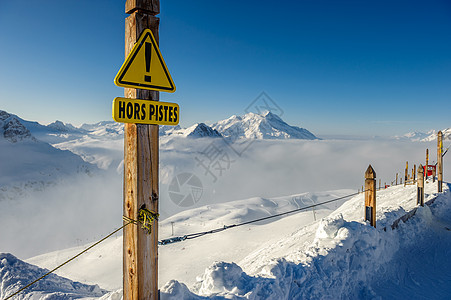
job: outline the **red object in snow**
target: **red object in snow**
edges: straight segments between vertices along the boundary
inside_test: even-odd
[[[433,175],[433,171],[436,170],[436,165],[428,165],[427,172],[427,174],[426,171],[426,166],[422,167],[424,168],[424,174],[426,174],[425,176],[431,176]]]

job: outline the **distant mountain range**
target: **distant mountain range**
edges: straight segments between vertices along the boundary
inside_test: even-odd
[[[180,128],[166,129],[160,130],[160,135],[168,135],[188,137],[222,137],[234,140],[239,139],[305,139],[309,140],[318,139],[316,136],[306,129],[289,125],[276,115],[269,112],[262,114],[249,113],[242,116],[238,116],[234,115],[227,119],[215,123],[210,126],[203,123],[199,123],[185,129]]]
[[[394,138],[402,140],[420,141],[424,142],[433,141],[437,139],[437,132],[439,132],[435,130],[431,130],[425,133],[421,132],[416,132],[418,131],[408,133],[401,136],[397,136]],[[441,130],[443,134],[443,139],[446,140],[451,140],[451,128],[447,128],[442,130]]]
[[[59,120],[47,125],[25,120],[16,115],[0,110],[0,158],[2,165],[0,176],[0,186],[33,181],[37,184],[44,185],[49,184],[65,175],[77,173],[89,173],[99,169],[110,169],[122,172],[124,125],[113,121],[104,121],[93,124],[83,124],[79,128]],[[262,114],[249,113],[242,116],[232,116],[209,126],[204,123],[198,123],[184,129],[179,126],[159,126],[159,135],[169,140],[173,138],[225,138],[233,141],[239,139],[303,139],[312,140],[318,138],[308,130],[287,124],[279,117],[269,112]]]

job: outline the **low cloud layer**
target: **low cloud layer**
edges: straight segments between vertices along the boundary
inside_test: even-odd
[[[380,179],[388,183],[394,180],[397,172],[403,177],[406,160],[411,170],[414,164],[424,163],[426,147],[430,150],[430,162],[436,160],[436,143],[412,142],[391,140],[367,141],[326,140],[318,141],[256,141],[241,148],[229,148],[220,138],[214,142],[210,139],[181,139],[166,143],[162,140],[160,156],[160,211],[162,219],[186,209],[258,196],[268,198],[303,193],[342,189],[360,189],[364,181],[364,173],[369,164],[376,170],[378,184]],[[0,201],[0,252],[10,252],[22,258],[28,257],[51,251],[84,244],[97,240],[122,225],[122,175],[114,171],[95,177],[84,176],[64,179],[59,185],[47,187],[44,191],[33,192],[19,196],[15,200]],[[176,204],[169,192],[175,176],[183,173],[194,174],[200,181],[191,181],[191,185],[181,184],[179,193],[185,195],[192,192],[192,187],[200,182],[201,189],[197,189],[196,198],[182,206]],[[451,171],[449,158],[445,155],[444,166],[445,181]],[[215,157],[221,162],[210,168],[211,174],[205,166]],[[219,165],[224,168],[221,173],[218,169]],[[218,150],[222,156],[213,153]],[[244,149],[240,155],[236,154]]]

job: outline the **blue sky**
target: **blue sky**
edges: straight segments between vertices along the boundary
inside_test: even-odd
[[[181,110],[181,126],[188,126],[196,122],[212,122],[237,114],[243,114],[247,106],[264,90],[284,111],[282,118],[291,124],[307,128],[316,134],[393,135],[416,130],[442,129],[451,125],[451,2],[445,1],[201,1],[161,0],[160,49],[177,87],[175,94],[160,93],[161,100],[179,103]],[[0,1],[0,108],[30,120],[48,123],[57,119],[77,125],[111,119],[111,103],[114,97],[123,96],[123,89],[115,86],[113,80],[124,59],[124,1],[116,0],[45,0]]]

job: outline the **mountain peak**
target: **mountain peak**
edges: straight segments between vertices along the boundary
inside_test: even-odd
[[[66,278],[51,274],[30,287],[26,292],[25,298],[30,299],[37,299],[39,295],[47,299],[69,299],[87,297],[99,297],[107,293],[96,285],[89,285],[78,282],[74,282]],[[34,265],[29,264],[8,253],[0,253],[0,281],[2,284],[0,287],[0,295],[7,296],[11,295],[21,288],[32,278],[37,278],[48,272],[48,270],[40,268]]]
[[[76,130],[76,128],[72,125],[68,123],[63,123],[62,121],[56,120],[56,121],[46,126],[57,131],[62,132],[67,132]]]
[[[305,129],[290,125],[285,122],[278,116],[268,111],[261,114],[250,112],[241,117],[233,115],[232,117],[218,122],[212,125],[212,128],[217,130],[225,137],[235,139],[241,138],[266,139],[318,139],[312,133]]]
[[[196,137],[194,138],[201,137],[222,137],[222,135],[216,130],[212,128],[204,123],[198,123],[186,129],[183,135],[186,137]]]
[[[3,132],[3,137],[10,142],[15,143],[26,139],[30,139],[35,142],[36,140],[32,135],[30,131],[25,127],[15,115],[12,115],[4,111],[0,111],[0,128]]]

